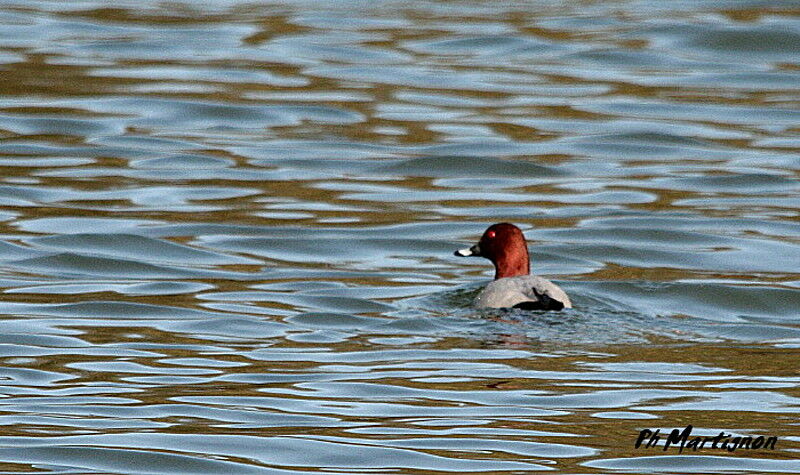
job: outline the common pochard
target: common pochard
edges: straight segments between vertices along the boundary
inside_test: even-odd
[[[548,280],[535,275],[530,275],[530,261],[526,242],[522,231],[511,223],[498,223],[490,226],[483,234],[478,243],[469,248],[456,251],[455,255],[465,257],[477,256],[489,259],[495,266],[495,280],[488,284],[475,299],[475,306],[481,308],[517,308],[533,310],[559,310],[572,307],[570,299],[562,289]]]

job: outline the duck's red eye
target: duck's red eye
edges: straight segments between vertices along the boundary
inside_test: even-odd
[[[496,232],[492,230],[487,232],[487,237],[490,238],[494,238],[496,236]]]

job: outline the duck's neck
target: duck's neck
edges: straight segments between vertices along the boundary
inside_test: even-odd
[[[495,280],[502,278],[529,275],[530,271],[529,256],[525,247],[524,251],[506,254],[498,257],[495,261]]]

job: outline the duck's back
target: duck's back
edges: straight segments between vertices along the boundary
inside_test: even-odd
[[[534,275],[528,275],[497,279],[489,283],[483,291],[476,297],[475,306],[481,308],[518,308],[544,310],[558,310],[572,307],[570,299],[562,289],[548,280]]]

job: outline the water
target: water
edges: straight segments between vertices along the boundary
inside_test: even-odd
[[[800,198],[800,22],[794,2],[335,2],[115,2],[7,1],[0,8],[0,425],[0,471],[69,473],[441,473],[454,472],[669,473],[800,473],[798,349],[800,345]],[[562,313],[478,311],[469,306],[473,295],[493,274],[487,261],[454,258],[451,252],[476,239],[488,224],[510,220],[526,230],[537,273],[551,277],[571,294],[576,309]],[[775,450],[686,450],[633,447],[641,430],[684,428],[691,423],[694,436],[777,436]]]

